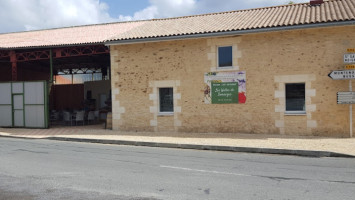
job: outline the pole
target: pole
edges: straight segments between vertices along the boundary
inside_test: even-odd
[[[12,81],[17,81],[17,59],[15,51],[10,51],[10,55],[11,67]]]
[[[50,83],[53,83],[53,60],[52,53],[52,49],[50,49]]]
[[[350,127],[350,138],[354,137],[353,136],[352,123],[353,120],[352,119],[352,104],[350,104],[349,107],[349,113]],[[349,91],[352,91],[352,82],[350,78],[349,83]]]
[[[52,49],[49,49],[49,55],[50,53],[49,57],[50,65],[50,76],[49,83],[47,85],[47,92],[49,92],[45,95],[47,95],[46,102],[47,115],[46,120],[47,124],[46,122],[46,128],[49,128],[49,123],[47,123],[51,120],[49,120],[50,114],[49,107],[50,95],[52,87],[53,81],[53,56]]]

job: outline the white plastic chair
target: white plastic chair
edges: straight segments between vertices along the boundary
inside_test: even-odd
[[[95,115],[94,111],[90,111],[88,114],[88,125],[90,121],[94,122],[95,120]]]
[[[84,126],[84,117],[85,111],[80,111],[76,112],[75,120],[76,124],[76,126],[78,122],[81,121],[82,121],[82,122]]]
[[[99,110],[95,110],[97,111],[94,111],[95,121],[99,121]]]
[[[50,121],[53,122],[57,121],[59,117],[59,113],[54,110],[53,109],[50,113]]]
[[[72,125],[71,114],[68,112],[64,111],[63,113],[63,117],[64,123],[65,124],[68,122],[70,122],[70,125]]]

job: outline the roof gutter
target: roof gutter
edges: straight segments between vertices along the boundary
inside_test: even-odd
[[[258,33],[270,32],[283,31],[294,30],[314,28],[320,28],[336,26],[348,26],[355,25],[355,20],[350,20],[352,21],[332,22],[312,24],[306,24],[289,26],[277,27],[264,28],[244,30],[230,31],[219,32],[207,33],[194,34],[186,35],[171,36],[137,39],[118,40],[105,42],[106,46],[114,45],[144,43],[151,42],[170,41],[174,40],[193,39],[199,38],[216,37],[226,36],[239,35]]]

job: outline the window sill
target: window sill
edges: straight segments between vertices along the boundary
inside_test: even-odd
[[[160,112],[159,111],[158,116],[173,116],[174,114],[174,112]]]
[[[219,71],[223,71],[234,70],[237,68],[233,66],[227,66],[225,67],[217,67],[216,70]]]
[[[289,116],[293,115],[291,116],[302,116],[307,115],[306,111],[285,111],[285,113],[284,114]]]

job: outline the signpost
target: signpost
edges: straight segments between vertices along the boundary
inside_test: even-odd
[[[337,71],[333,71],[327,75],[334,80],[349,80],[349,92],[338,92],[337,94],[338,98],[337,102],[339,103],[337,104],[351,104],[349,105],[349,109],[350,129],[350,138],[351,138],[353,134],[352,127],[352,104],[354,104],[355,102],[355,92],[352,92],[352,79],[355,79],[355,70],[335,70]]]
[[[355,48],[351,48],[347,49],[347,54],[344,54],[344,59],[345,67],[348,70],[335,70],[328,74],[328,76],[334,80],[349,80],[349,92],[338,92],[337,95],[337,103],[340,104],[349,104],[349,110],[350,130],[350,139],[353,135],[352,124],[352,104],[355,104],[355,92],[352,92],[352,79],[355,79]]]
[[[352,120],[353,122],[352,117],[352,104],[350,104],[349,107],[349,111],[350,125],[350,137],[351,139],[353,135],[352,124]],[[349,80],[349,91],[352,91],[352,82],[353,81]]]

